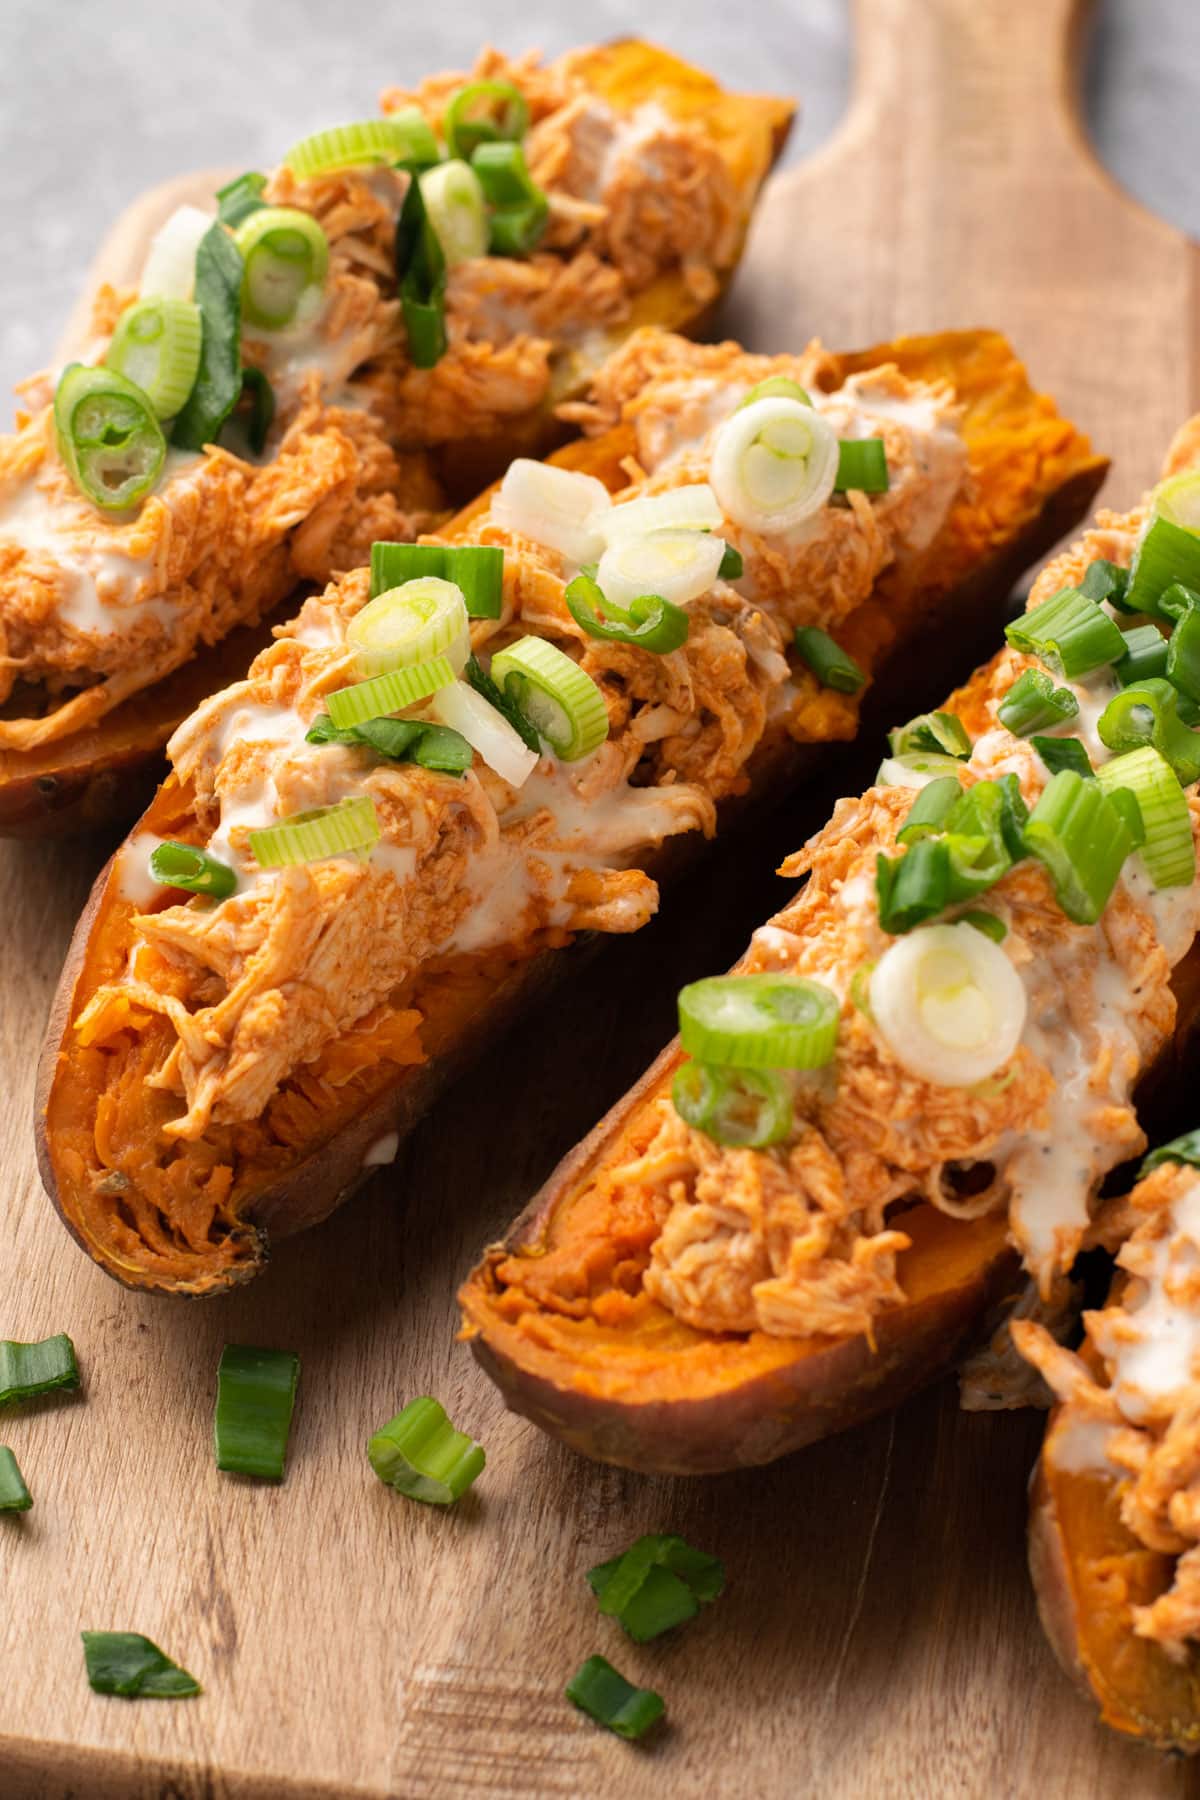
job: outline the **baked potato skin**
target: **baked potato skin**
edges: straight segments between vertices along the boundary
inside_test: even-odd
[[[1182,1664],[1171,1660],[1159,1644],[1134,1635],[1130,1607],[1150,1600],[1170,1585],[1173,1559],[1146,1550],[1120,1522],[1117,1479],[1099,1471],[1066,1471],[1054,1461],[1054,1439],[1064,1420],[1061,1406],[1052,1412],[1044,1450],[1031,1479],[1028,1537],[1028,1564],[1042,1626],[1060,1667],[1099,1710],[1104,1724],[1155,1749],[1190,1755],[1200,1753],[1200,1651],[1194,1648]]]
[[[370,1146],[393,1131],[403,1136],[456,1074],[478,1057],[511,1020],[566,974],[583,949],[545,951],[506,969],[479,991],[478,1005],[447,1019],[435,1005],[426,1010],[426,1063],[396,1067],[394,1080],[341,1129],[288,1165],[285,1173],[243,1198],[238,1216],[246,1250],[236,1267],[196,1282],[165,1281],[103,1257],[81,1229],[82,1206],[62,1168],[53,1118],[57,1077],[68,1062],[89,952],[108,927],[115,897],[111,863],[100,875],[71,941],[54,999],[39,1062],[34,1119],[39,1165],[48,1194],[71,1234],[116,1279],[140,1290],[202,1295],[251,1277],[265,1261],[268,1239],[290,1236],[328,1217],[376,1168],[363,1163]],[[899,707],[910,712],[923,694],[931,703],[971,659],[994,644],[1013,583],[1084,516],[1108,468],[1064,421],[1058,421],[1053,467],[1022,496],[1020,522],[993,530],[987,551],[958,552],[967,569],[940,590],[930,585],[899,609],[885,602],[873,610],[888,619],[889,638],[882,645],[860,722],[860,734],[883,727]],[[1037,407],[1010,347],[993,332],[965,332],[905,340],[844,358],[845,372],[895,358],[908,373],[952,374],[957,370],[970,393],[981,394],[989,434],[994,438],[992,385],[1011,395],[1018,429],[1026,429]],[[818,780],[835,746],[776,736],[763,743],[748,765],[748,789],[722,803],[719,813],[721,835],[748,816],[777,804],[802,781]],[[621,486],[620,460],[629,447],[628,433],[619,429],[600,438],[579,440],[556,454],[555,460]],[[641,865],[664,885],[677,879],[704,854],[704,843],[692,834],[668,841]],[[171,776],[134,829],[178,836],[181,793]],[[487,502],[482,496],[445,528],[446,534],[469,542],[475,515]],[[860,1416],[893,1403],[886,1394]],[[238,663],[225,682],[245,673]]]

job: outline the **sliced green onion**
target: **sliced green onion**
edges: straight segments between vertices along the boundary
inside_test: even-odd
[[[32,1497],[22,1475],[15,1456],[10,1448],[0,1446],[0,1512],[20,1512],[29,1510],[33,1505]]]
[[[1125,652],[1115,665],[1114,673],[1123,687],[1145,679],[1167,677],[1168,641],[1156,625],[1148,624],[1133,627],[1124,634]]]
[[[199,368],[203,327],[199,308],[191,301],[154,298],[140,301],[121,313],[104,365],[127,378],[147,396],[157,417],[164,420],[177,414],[189,396]]]
[[[665,1703],[655,1691],[633,1687],[603,1656],[593,1655],[585,1661],[565,1689],[566,1698],[595,1721],[625,1739],[636,1740],[644,1736],[665,1714]]]
[[[857,693],[866,682],[866,674],[848,652],[844,651],[828,633],[816,626],[800,626],[795,629],[794,642],[797,653],[815,675],[822,686],[844,693]]]
[[[497,618],[501,616],[503,592],[504,549],[495,545],[445,545],[399,544],[382,542],[371,545],[371,591],[373,598],[386,590],[423,576],[436,576],[455,585],[463,596],[468,615],[474,618]]]
[[[1129,569],[1104,559],[1096,559],[1088,567],[1079,589],[1088,598],[1098,602],[1106,601],[1119,610],[1128,611],[1126,596],[1130,579]]]
[[[960,719],[952,713],[939,711],[916,716],[905,725],[891,730],[888,735],[889,746],[894,757],[901,757],[912,752],[929,751],[959,759],[968,759],[972,751],[972,742]]]
[[[1166,677],[1179,692],[1192,702],[1200,702],[1200,605],[1189,604],[1178,619],[1167,643]]]
[[[688,615],[682,608],[659,596],[650,594],[635,598],[626,610],[608,599],[597,582],[582,574],[570,582],[565,591],[566,604],[573,618],[588,635],[604,640],[631,645],[659,654],[670,653],[687,641],[690,625]]]
[[[624,541],[643,541],[653,535],[666,532],[704,533],[718,530],[722,524],[721,508],[710,485],[705,482],[695,482],[615,505],[604,503],[598,494],[594,523],[603,545],[609,547]],[[586,505],[585,491],[581,490],[576,510]],[[607,490],[603,490],[603,501],[608,499]],[[553,470],[558,476],[565,472]],[[596,479],[583,477],[584,481]]]
[[[910,844],[901,858],[893,859],[881,853],[876,858],[876,891],[881,929],[893,935],[903,935],[943,911],[950,898],[950,868],[948,848],[943,838],[931,836]]]
[[[428,1396],[410,1402],[368,1441],[367,1456],[378,1479],[409,1497],[429,1504],[448,1505],[456,1502],[484,1470],[486,1459],[482,1446],[453,1426],[439,1402]]]
[[[763,399],[784,398],[794,400],[806,406],[812,407],[811,395],[797,382],[785,376],[771,376],[754,385],[738,404],[737,410],[750,406]]]
[[[767,398],[737,409],[718,429],[711,456],[710,481],[725,518],[757,533],[785,533],[821,509],[829,500],[836,479],[839,456],[838,440],[827,420],[813,409],[789,398]]]
[[[214,1420],[214,1437],[217,1469],[262,1479],[279,1481],[283,1478],[300,1365],[296,1353],[228,1344],[221,1355]]]
[[[1200,1130],[1192,1130],[1151,1150],[1144,1159],[1138,1171],[1138,1179],[1142,1180],[1160,1166],[1168,1162],[1200,1167]]]
[[[400,711],[435,693],[456,678],[455,669],[446,656],[439,656],[426,662],[391,671],[327,695],[326,704],[330,715],[336,725],[343,728],[362,724],[368,720]]]
[[[999,722],[1014,735],[1023,737],[1076,716],[1079,710],[1077,697],[1067,688],[1055,688],[1050,676],[1041,670],[1026,670],[1008,690],[996,711]]]
[[[680,1117],[692,1128],[700,1130],[721,1145],[737,1148],[764,1148],[789,1138],[794,1124],[794,1103],[790,1087],[777,1071],[768,1068],[742,1069],[692,1060],[684,1063],[676,1073],[672,1087],[672,1102]]]
[[[56,389],[54,408],[56,436],[60,455],[75,484],[92,503],[105,510],[123,510],[136,504],[150,492],[162,471],[167,445],[149,396],[116,371],[73,363],[65,368]]]
[[[246,435],[251,452],[254,456],[262,456],[275,415],[276,405],[274,390],[264,371],[258,367],[247,366],[242,369],[242,389],[239,402],[248,401],[248,416],[245,420]]]
[[[1194,589],[1200,589],[1200,537],[1192,525],[1185,525],[1160,510],[1161,502],[1156,502],[1155,513],[1135,554],[1130,582],[1125,597],[1126,610],[1154,615],[1159,614],[1161,597],[1176,581]]]
[[[938,776],[920,789],[906,817],[904,825],[897,834],[897,842],[906,844],[938,833],[944,829],[949,815],[964,793],[957,775]]]
[[[205,850],[193,845],[174,841],[164,841],[156,846],[149,859],[149,870],[153,879],[160,884],[220,899],[232,895],[238,884],[235,871]]]
[[[540,752],[537,747],[530,748],[507,718],[470,683],[459,680],[441,689],[431,698],[430,707],[436,717],[468,746],[468,763],[471,747],[477,750],[487,765],[512,786],[521,787],[538,763]]]
[[[889,491],[890,481],[885,446],[879,437],[851,440],[840,440],[838,468],[835,483],[835,491],[856,490],[871,493],[883,493]]]
[[[329,248],[327,236],[318,221],[303,210],[281,207],[263,207],[247,217],[235,233],[235,242],[244,262],[241,295],[243,317],[248,323],[270,329],[284,327],[295,319],[302,297],[310,290],[320,290],[328,270]]]
[[[549,210],[547,197],[531,177],[520,144],[508,142],[487,142],[479,145],[472,154],[471,164],[492,211],[490,223],[490,248],[497,255],[522,256],[530,253],[540,238],[548,220]]]
[[[349,620],[345,639],[353,651],[356,671],[365,678],[424,664],[445,656],[456,669],[463,666],[470,651],[468,617],[462,592],[451,582],[432,575],[416,578],[376,596]]]
[[[420,181],[414,179],[409,182],[397,224],[395,243],[396,269],[410,360],[418,370],[435,366],[447,348],[445,320],[446,260],[436,232],[427,215]]]
[[[381,838],[371,795],[360,796],[293,815],[277,825],[250,831],[248,835],[250,849],[260,867],[266,869],[298,865],[342,854],[370,851]]]
[[[219,221],[233,231],[251,214],[267,204],[262,198],[266,185],[266,176],[257,172],[246,172],[218,189],[216,193]]]
[[[1196,859],[1189,807],[1181,785],[1166,760],[1154,748],[1146,747],[1115,757],[1097,770],[1099,785],[1112,799],[1119,790],[1129,790],[1137,800],[1145,834],[1139,852],[1156,887],[1187,886],[1196,878]]]
[[[1069,919],[1080,924],[1095,924],[1106,906],[1132,846],[1132,836],[1121,814],[1110,802],[1099,782],[1087,779],[1068,769],[1053,775],[1028,819],[1024,835],[1027,852],[1043,863],[1053,882],[1057,902]]]
[[[688,530],[663,530],[640,537],[622,537],[605,548],[594,576],[603,594],[617,606],[630,607],[638,598],[657,597],[679,607],[709,592],[717,579],[724,551],[722,540],[707,533]]]
[[[52,1392],[78,1388],[80,1379],[74,1347],[67,1334],[61,1334],[31,1344],[0,1339],[0,1406],[15,1402],[23,1402]]]
[[[305,735],[308,743],[366,747],[391,761],[412,762],[436,772],[460,776],[473,764],[471,745],[459,731],[422,720],[378,717],[349,728],[339,728],[326,713],[313,720]]]
[[[432,129],[418,108],[412,107],[390,116],[327,129],[308,136],[292,147],[282,159],[301,181],[345,168],[367,165],[408,163],[426,167],[439,161],[437,142]]]
[[[528,635],[494,655],[490,676],[512,699],[561,761],[576,761],[588,755],[604,742],[608,734],[608,715],[603,695],[594,680],[564,652],[545,640]]]
[[[469,659],[463,676],[474,690],[506,720],[528,748],[541,756],[541,741],[536,730],[512,697],[502,691],[483,668],[474,654]]]
[[[491,519],[508,530],[559,551],[566,560],[582,567],[597,561],[605,549],[607,524],[614,509],[609,491],[595,476],[527,458],[516,458],[509,466],[491,502]]]
[[[482,80],[469,83],[458,89],[451,97],[443,117],[443,134],[451,156],[469,159],[479,146],[503,140],[516,141],[523,138],[529,126],[529,108],[520,90],[510,82],[499,80]]]
[[[698,1061],[731,1064],[743,1069],[754,1067],[811,1069],[822,1066],[832,1060],[838,1033],[839,1003],[833,991],[819,982],[789,975],[763,973],[709,978],[686,985],[678,995],[680,1036],[684,1049]]]
[[[985,910],[970,910],[959,914],[955,922],[965,924],[981,932],[993,942],[998,944],[1004,941],[1008,933],[1008,928],[998,916]]]
[[[1078,589],[1065,588],[1006,627],[1006,639],[1011,646],[1037,656],[1058,674],[1071,678],[1082,677],[1118,660],[1125,650],[1121,630],[1098,603],[1085,597]]]
[[[725,1579],[724,1565],[715,1557],[693,1548],[678,1536],[653,1534],[641,1538],[623,1554],[588,1571],[587,1580],[597,1598],[600,1613],[616,1617],[629,1636],[638,1642],[647,1642],[693,1617],[722,1593]]]
[[[138,1633],[83,1631],[81,1635],[84,1649],[86,1671],[90,1687],[97,1693],[131,1698],[181,1698],[200,1694],[203,1690],[193,1676],[165,1655],[151,1640]]]
[[[468,163],[453,158],[430,169],[419,177],[426,214],[442,248],[447,267],[452,268],[465,261],[484,256],[488,250],[489,229],[484,191],[478,176]]]
[[[981,833],[999,839],[1013,861],[1024,855],[1023,832],[1028,813],[1016,774],[1008,773],[995,780],[978,781],[964,794],[949,822],[949,830],[967,833]]]
[[[1149,744],[1164,756],[1183,786],[1189,785],[1200,777],[1200,735],[1183,724],[1178,716],[1179,696],[1176,689],[1165,679],[1149,678],[1126,687],[1106,706],[1097,723],[1098,735],[1107,748],[1115,752],[1124,752]]]
[[[1129,831],[1134,849],[1141,849],[1146,843],[1146,830],[1139,799],[1127,786],[1106,788],[1110,802],[1117,810]]]
[[[973,926],[961,921],[930,926],[897,940],[880,959],[871,977],[870,996],[874,1023],[897,1061],[919,1077],[942,1086],[967,1087],[993,1076],[1015,1054],[1024,1026],[1028,1001],[1021,978],[1001,948]]]
[[[214,224],[212,214],[192,205],[185,205],[175,209],[153,238],[142,272],[139,290],[141,298],[157,297],[190,300],[194,297],[197,254],[200,244]]]
[[[962,764],[958,757],[931,751],[910,751],[897,756],[890,756],[883,759],[876,774],[875,784],[884,787],[893,786],[919,789],[943,775],[954,773],[956,781]]]
[[[1089,779],[1094,772],[1085,747],[1079,740],[1071,737],[1061,738],[1034,735],[1031,739],[1031,745],[1052,775],[1064,769],[1072,770]]]
[[[733,546],[726,543],[718,570],[719,579],[729,582],[735,582],[744,575],[744,562],[741,553]]]
[[[199,369],[186,404],[176,418],[171,435],[172,445],[196,451],[215,441],[242,393],[241,312],[242,258],[231,236],[221,224],[214,223],[200,242],[196,255],[194,297],[202,315],[202,343]]]

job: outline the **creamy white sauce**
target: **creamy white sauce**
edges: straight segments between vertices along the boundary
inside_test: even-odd
[[[1096,1470],[1110,1471],[1115,1474],[1125,1473],[1110,1461],[1107,1452],[1113,1429],[1111,1425],[1099,1420],[1066,1416],[1055,1430],[1047,1451],[1052,1457],[1055,1466],[1066,1473],[1085,1473]]]
[[[1200,1265],[1200,1186],[1199,1182],[1170,1208],[1170,1228],[1159,1240],[1136,1245],[1137,1271],[1147,1285],[1143,1297],[1132,1309],[1126,1301],[1126,1317],[1107,1326],[1101,1321],[1094,1321],[1091,1336],[1110,1364],[1112,1391],[1123,1414],[1137,1424],[1159,1411],[1200,1374],[1200,1313],[1188,1305],[1184,1296],[1171,1290],[1196,1278]]]
[[[138,909],[144,909],[164,890],[149,872],[149,860],[152,853],[163,840],[156,834],[149,832],[138,832],[129,837],[117,853],[114,871],[117,891],[122,898]]]
[[[369,1146],[363,1159],[363,1168],[388,1165],[394,1162],[399,1148],[400,1140],[398,1132],[392,1131],[381,1136]]]

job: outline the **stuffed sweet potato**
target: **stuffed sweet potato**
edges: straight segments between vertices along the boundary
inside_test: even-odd
[[[37,1121],[42,1178],[67,1225],[103,1268],[132,1285],[168,1292],[211,1293],[254,1274],[270,1239],[315,1223],[382,1161],[446,1075],[564,963],[560,951],[577,933],[634,931],[658,906],[657,877],[748,801],[781,794],[829,741],[852,736],[869,675],[908,683],[935,638],[963,641],[1096,486],[1104,465],[1027,382],[1004,341],[986,332],[905,341],[863,354],[760,357],[644,331],[635,335],[594,383],[585,439],[544,465],[518,460],[499,487],[420,547],[378,546],[374,562],[310,601],[239,684],[205,702],[171,739],[174,773],[96,886],[67,958],[42,1058]],[[387,634],[411,614],[421,569],[429,619],[404,651]],[[196,899],[154,887],[146,866],[153,852],[161,881],[195,861]],[[836,689],[808,661],[833,631],[842,669]],[[495,591],[475,593],[476,575],[501,563]],[[761,432],[774,446],[761,484]],[[461,611],[471,593],[470,662]],[[306,817],[324,808],[315,841]]]
[[[1191,729],[1187,642],[1200,630],[1200,599],[1175,583],[1200,561],[1200,424],[1183,431],[1153,500],[1125,517],[1109,515],[1042,573],[1005,649],[936,712],[901,728],[870,792],[838,804],[831,822],[781,872],[809,878],[798,897],[758,932],[737,971],[680,993],[681,1038],[551,1177],[504,1243],[493,1247],[461,1291],[466,1336],[511,1406],[588,1455],[639,1469],[695,1474],[767,1461],[877,1412],[955,1362],[1021,1264],[1036,1289],[1031,1311],[1060,1315],[1074,1258],[1094,1241],[1096,1197],[1104,1177],[1145,1145],[1132,1096],[1178,1052],[1198,1019],[1194,942],[1200,923],[1194,828],[1199,815],[1200,734]]]
[[[1161,1749],[1200,1751],[1200,1539],[1193,1493],[1197,1462],[1197,1264],[1200,1251],[1200,1140],[1195,1133],[1156,1152],[1130,1197],[1109,1206],[1109,1239],[1120,1243],[1117,1277],[1105,1308],[1085,1314],[1086,1340],[1078,1355],[1057,1344],[1032,1322],[1013,1326],[1017,1345],[1047,1381],[1057,1398],[1031,1488],[1029,1563],[1042,1622],[1060,1663],[1099,1706],[1105,1723]]]
[[[196,699],[229,679],[220,641],[260,620],[305,581],[318,584],[364,560],[372,539],[412,537],[521,450],[539,454],[566,433],[554,407],[579,393],[611,347],[642,323],[697,330],[735,267],[759,187],[785,138],[793,110],[788,101],[727,95],[711,78],[649,45],[631,41],[539,62],[484,53],[472,75],[445,75],[385,97],[386,117],[304,139],[269,178],[250,173],[221,192],[219,217],[182,207],[151,249],[139,294],[101,290],[86,367],[28,383],[17,433],[0,444],[0,832],[61,831],[139,805],[137,781]]]

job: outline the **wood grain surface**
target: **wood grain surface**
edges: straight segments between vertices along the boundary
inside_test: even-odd
[[[0,1518],[0,1795],[5,1800],[222,1800],[492,1795],[713,1796],[1183,1796],[1194,1776],[1103,1733],[1043,1647],[1024,1570],[1024,1490],[1041,1420],[959,1414],[949,1385],[885,1420],[763,1472],[676,1484],[589,1465],[509,1416],[455,1336],[454,1288],[477,1252],[669,1035],[678,984],[731,958],[782,891],[768,871],[830,807],[829,792],[799,794],[787,817],[692,884],[640,938],[610,948],[445,1101],[353,1208],[285,1247],[254,1287],[218,1304],[160,1302],[123,1293],[80,1256],[54,1219],[35,1175],[29,1125],[34,1055],[57,966],[106,841],[0,846],[3,1216],[0,1225],[0,1336],[74,1335],[84,1374],[83,1394],[0,1419],[36,1497],[30,1515]],[[1080,9],[1069,0],[860,0],[858,91],[845,129],[821,157],[773,185],[730,318],[764,349],[819,334],[838,346],[907,330],[992,322],[1011,332],[1033,372],[1117,459],[1111,491],[1124,500],[1150,479],[1174,426],[1199,402],[1194,358],[1196,251],[1114,190],[1083,144],[1072,103]],[[672,1529],[727,1559],[730,1587],[720,1602],[675,1638],[639,1649],[597,1615],[583,1572],[648,1529]],[[277,1490],[217,1474],[209,1440],[217,1359],[227,1340],[297,1349],[303,1365],[287,1482]],[[376,1482],[363,1455],[367,1435],[409,1397],[434,1392],[490,1452],[478,1489],[450,1514],[403,1501]],[[80,1628],[142,1630],[201,1678],[200,1700],[133,1704],[90,1694],[78,1641]],[[594,1650],[667,1697],[670,1726],[651,1748],[630,1747],[592,1727],[562,1699],[562,1684]],[[151,195],[117,228],[101,266],[119,280],[180,188]],[[853,790],[878,756],[873,744],[847,756],[841,786]]]

